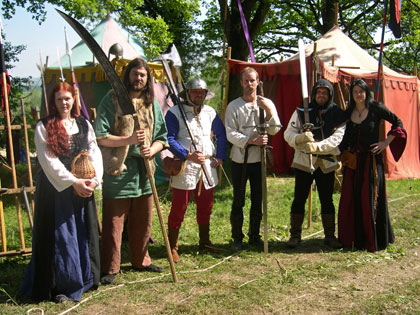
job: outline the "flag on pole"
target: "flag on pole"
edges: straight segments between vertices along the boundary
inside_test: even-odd
[[[401,4],[402,0],[391,0],[390,2],[390,6],[389,10],[390,14],[390,19],[388,25],[391,30],[396,38],[401,38],[402,34],[401,33]]]
[[[5,112],[5,107],[6,97],[8,97],[10,90],[10,79],[6,70],[5,63],[4,53],[3,42],[2,36],[3,28],[1,17],[0,18],[0,71],[2,78],[0,81],[0,93],[1,101],[2,113],[4,116]],[[5,91],[4,86],[6,83],[6,94]]]

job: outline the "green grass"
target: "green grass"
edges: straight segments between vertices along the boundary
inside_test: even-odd
[[[233,314],[311,314],[315,313],[352,314],[418,314],[420,310],[420,270],[418,257],[420,238],[420,217],[419,206],[420,180],[408,179],[387,182],[390,215],[397,241],[385,250],[373,253],[362,251],[341,250],[333,251],[323,245],[322,240],[323,234],[314,234],[322,229],[319,213],[319,201],[314,193],[313,208],[313,226],[308,230],[304,222],[303,237],[307,237],[297,249],[289,250],[284,243],[289,237],[289,212],[293,197],[294,178],[269,176],[268,182],[269,253],[265,254],[258,248],[246,246],[246,250],[236,255],[231,249],[229,216],[232,198],[232,190],[223,178],[221,187],[216,188],[213,212],[211,220],[211,240],[221,251],[217,254],[199,254],[198,249],[198,229],[195,219],[195,205],[190,204],[180,231],[179,248],[181,262],[175,265],[180,282],[173,284],[157,216],[154,220],[152,235],[156,242],[148,247],[154,263],[165,268],[165,276],[135,272],[129,267],[127,243],[123,244],[122,269],[115,281],[116,286],[101,286],[98,290],[85,293],[83,298],[91,298],[71,312],[81,314]],[[62,312],[77,304],[69,302],[59,305],[49,302],[34,304],[28,299],[18,294],[29,257],[0,258],[0,314],[22,314],[33,308],[42,308],[46,314]],[[16,241],[14,200],[9,200],[4,204],[9,233],[14,241],[7,239],[10,245],[19,246],[19,237]],[[169,213],[172,192],[167,193],[167,185],[160,185],[158,189],[165,222]],[[248,233],[249,193],[248,188],[245,210],[244,234]],[[338,204],[339,192],[334,194],[334,203]],[[30,239],[28,228],[26,239]]]

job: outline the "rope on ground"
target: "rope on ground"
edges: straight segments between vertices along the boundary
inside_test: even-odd
[[[44,315],[44,310],[41,308],[33,308],[31,309],[30,309],[25,313],[29,314],[36,311],[40,311],[40,314],[43,315]]]
[[[408,197],[419,196],[420,194],[414,194],[410,195],[406,195],[392,200],[390,200],[387,202],[389,203],[403,199]]]
[[[105,289],[103,289],[92,295],[84,299],[77,304],[61,313],[59,313],[59,315],[63,315],[68,313],[79,307],[79,306],[105,292],[117,289],[125,286],[128,285],[136,284],[148,281],[160,279],[169,276],[171,276],[171,273],[167,273],[162,275],[150,278],[140,280],[132,281],[117,285],[109,287]],[[222,259],[222,260],[215,264],[204,269],[188,271],[180,272],[177,273],[179,274],[183,274],[203,272],[210,270],[230,259],[238,254],[239,253],[236,253],[229,256]]]
[[[241,287],[253,282],[259,280],[257,279],[252,279],[254,280],[250,280],[244,283],[237,287],[240,288],[241,288]]]
[[[322,233],[323,231],[324,233],[324,230],[320,230],[320,231],[314,233],[306,236],[304,237],[301,238],[303,239],[307,239],[311,237]]]

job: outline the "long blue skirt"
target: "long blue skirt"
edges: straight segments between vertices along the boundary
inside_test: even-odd
[[[100,271],[99,262],[99,240],[96,207],[93,195],[89,198],[81,198],[75,194],[72,187],[60,192],[53,187],[41,170],[37,181],[35,199],[34,225],[32,243],[32,257],[27,270],[21,290],[23,294],[27,295],[38,301],[53,299],[56,295],[63,294],[70,300],[80,301],[82,293],[92,288],[97,288],[99,284]]]

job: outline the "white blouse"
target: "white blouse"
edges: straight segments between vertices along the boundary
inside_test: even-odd
[[[48,179],[57,191],[61,192],[71,186],[77,179],[71,172],[67,170],[63,163],[55,155],[48,152],[46,138],[46,129],[42,121],[39,121],[36,126],[34,139],[38,158],[40,164]],[[96,137],[93,129],[90,123],[87,120],[88,126],[88,157],[95,169],[95,177],[92,179],[99,185],[95,188],[100,190],[103,173],[102,155],[96,141]],[[71,126],[65,126],[66,130],[69,135],[73,135],[78,133],[79,129],[74,119],[73,118]]]

